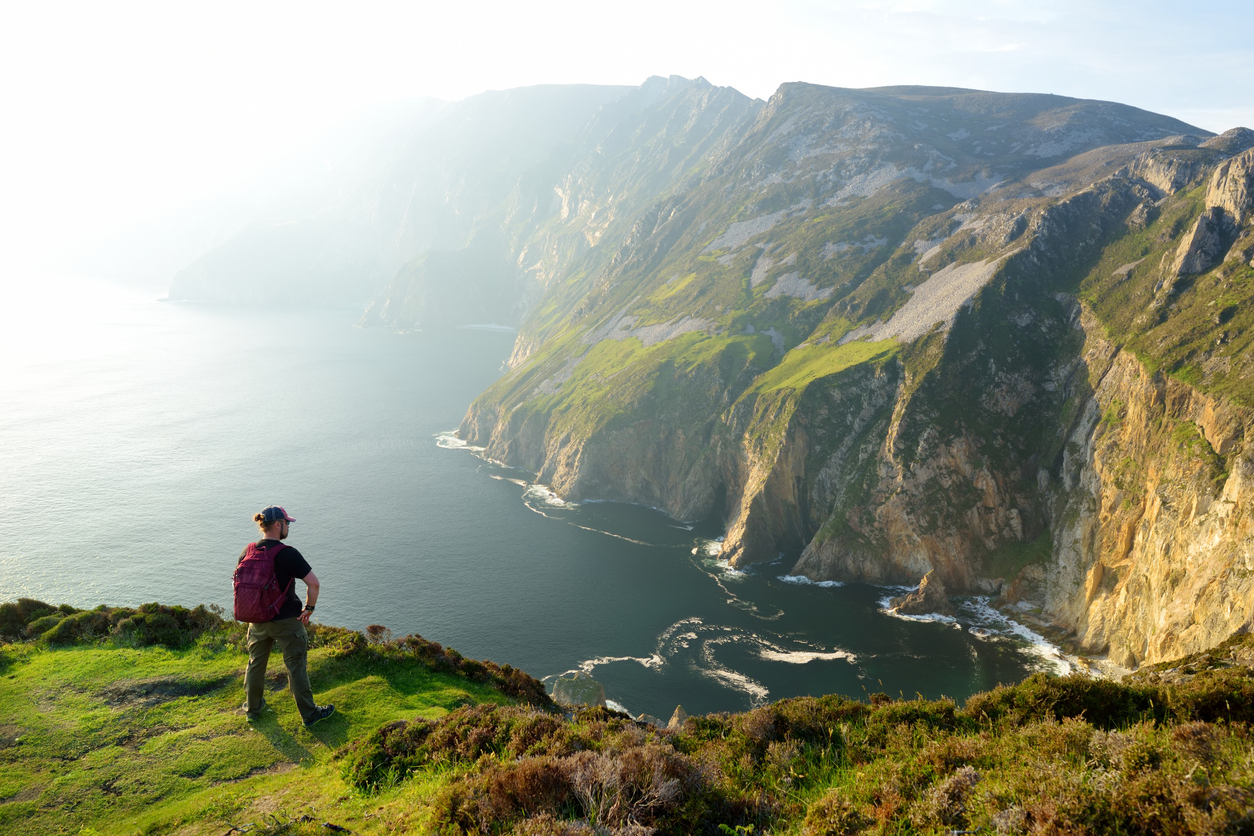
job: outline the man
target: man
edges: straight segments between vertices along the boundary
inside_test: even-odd
[[[308,645],[306,627],[315,608],[320,588],[318,579],[298,550],[280,542],[288,537],[293,520],[281,506],[270,506],[254,516],[263,538],[242,550],[237,566],[251,552],[255,555],[258,550],[274,551],[273,562],[278,588],[287,592],[275,616],[270,620],[249,624],[247,639],[249,658],[245,679],[245,711],[250,722],[257,720],[267,707],[264,697],[265,672],[272,647],[276,641],[282,652],[288,675],[289,687],[305,725],[309,727],[333,714],[334,705],[315,705],[307,671],[307,655]],[[299,577],[307,587],[306,602],[303,607],[295,592],[293,581]]]

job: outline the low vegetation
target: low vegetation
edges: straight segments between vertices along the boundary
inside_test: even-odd
[[[381,626],[363,633],[324,627],[314,629],[311,674],[317,695],[342,709],[334,718],[306,731],[285,695],[272,695],[276,716],[250,727],[238,709],[242,697],[240,629],[209,610],[147,605],[115,619],[124,608],[92,609],[114,628],[78,630],[75,641],[52,640],[55,626],[85,613],[26,600],[0,606],[0,623],[11,641],[0,649],[0,831],[16,833],[317,833],[616,834],[1089,833],[1243,833],[1254,825],[1254,637],[1238,636],[1214,651],[1145,670],[1121,682],[1039,674],[966,700],[899,700],[876,694],[867,703],[835,696],[786,699],[748,712],[691,717],[680,729],[662,729],[600,707],[563,715],[534,680],[505,666],[474,662],[415,635],[393,640]],[[182,626],[145,645],[119,626],[139,613]],[[281,665],[270,686],[282,689]]]

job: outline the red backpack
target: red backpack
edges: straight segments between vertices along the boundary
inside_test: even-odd
[[[287,545],[278,543],[268,547],[261,547],[255,543],[248,546],[234,573],[234,616],[237,621],[252,623],[268,622],[277,617],[293,583],[290,579],[286,588],[279,588],[275,570],[275,557]]]

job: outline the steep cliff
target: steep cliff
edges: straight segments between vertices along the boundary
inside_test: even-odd
[[[522,328],[512,370],[471,406],[460,432],[496,458],[533,470],[564,497],[641,501],[690,520],[719,510],[728,520],[722,555],[737,566],[793,554],[793,572],[820,579],[913,583],[929,573],[953,593],[984,592],[1031,604],[1087,647],[1125,665],[1166,658],[1210,645],[1250,620],[1254,599],[1243,574],[1250,555],[1244,512],[1218,512],[1222,496],[1239,510],[1245,417],[1249,296],[1252,291],[1248,130],[1203,140],[1196,129],[1104,103],[911,88],[856,92],[789,84],[772,98],[734,140],[712,147],[697,177],[646,210],[597,268],[545,296]],[[1110,414],[1129,413],[1118,436]],[[1128,498],[1133,468],[1141,499]]]

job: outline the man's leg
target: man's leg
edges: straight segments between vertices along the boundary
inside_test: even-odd
[[[270,635],[269,624],[249,624],[247,639],[249,658],[245,678],[245,710],[250,717],[255,717],[259,714],[264,703],[264,683],[268,660],[275,638]]]
[[[307,671],[307,633],[299,618],[293,618],[271,622],[277,640],[282,651],[288,674],[289,687],[303,721],[310,722],[317,718],[318,708],[314,701]]]

